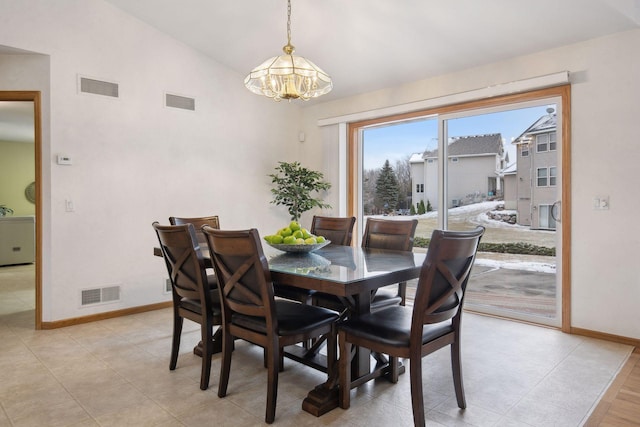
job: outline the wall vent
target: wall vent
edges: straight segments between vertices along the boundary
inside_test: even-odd
[[[166,279],[165,283],[164,292],[167,293],[171,293],[172,291],[172,286],[171,281],[170,279]]]
[[[171,94],[166,93],[165,96],[165,105],[168,107],[183,109],[193,111],[195,111],[195,99],[193,98]]]
[[[113,97],[118,98],[119,96],[119,85],[115,83],[97,80],[84,77],[80,77],[80,92],[100,95]]]
[[[100,288],[81,290],[81,306],[105,303],[115,302],[120,300],[120,286],[112,286],[108,287]]]

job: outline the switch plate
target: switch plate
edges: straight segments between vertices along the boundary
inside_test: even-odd
[[[593,200],[593,209],[596,210],[608,210],[609,208],[609,196],[596,196]]]
[[[68,212],[73,212],[75,211],[74,202],[70,199],[66,199],[65,202],[65,211]]]

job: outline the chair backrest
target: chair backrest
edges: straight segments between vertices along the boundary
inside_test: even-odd
[[[266,319],[267,331],[273,331],[277,330],[275,311],[274,292],[269,267],[263,252],[259,235],[256,229],[232,231],[215,229],[204,225],[202,230],[206,238],[221,292],[223,317],[225,322],[230,321],[234,313]]]
[[[373,218],[368,218],[363,236],[362,243],[362,248],[370,248],[409,251],[413,250],[414,236],[418,222],[418,219],[408,220],[389,220]]]
[[[204,225],[208,225],[213,228],[220,229],[219,216],[195,217],[190,218],[182,217],[176,217],[172,216],[168,218],[171,225],[184,225],[189,223],[193,225],[196,232],[196,236],[200,245],[206,247],[206,240],[203,233],[202,234],[201,227]]]
[[[323,236],[333,244],[337,245],[350,246],[352,241],[353,230],[356,219],[355,217],[336,217],[314,216],[311,224],[310,233]]]
[[[466,288],[477,251],[478,246],[485,229],[480,226],[473,231],[453,231],[433,230],[431,239],[426,258],[421,269],[414,303],[412,328],[417,327],[421,328],[422,324],[437,323],[460,315]]]
[[[156,232],[163,255],[166,263],[174,294],[176,296],[205,302],[208,307],[211,303],[211,298],[208,290],[209,286],[207,280],[204,260],[197,239],[193,224],[177,225],[161,225],[154,221],[153,226]]]

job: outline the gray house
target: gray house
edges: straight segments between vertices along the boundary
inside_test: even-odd
[[[453,207],[485,200],[489,197],[502,195],[502,186],[498,172],[503,169],[506,160],[501,133],[459,137],[451,139],[448,146],[448,172],[450,177],[448,191],[448,207]],[[434,209],[438,209],[438,149],[414,155],[410,158],[412,183],[412,200],[415,206],[422,200],[426,205],[428,200]]]
[[[543,229],[556,230],[556,222],[553,215],[554,204],[557,199],[557,181],[558,177],[557,162],[556,113],[549,109],[549,114],[541,117],[511,143],[517,145],[517,170],[515,174],[515,194],[510,191],[505,193],[505,207],[517,209],[518,224],[530,226],[534,229]],[[507,178],[508,174],[513,176],[513,171],[509,170],[504,176],[508,186],[512,185]]]

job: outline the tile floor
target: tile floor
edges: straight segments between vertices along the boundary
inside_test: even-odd
[[[178,367],[174,372],[168,369],[171,334],[171,311],[167,309],[48,331],[34,331],[33,326],[33,290],[11,287],[9,269],[0,270],[0,426],[249,426],[263,424],[265,404],[266,379],[261,350],[242,342],[236,346],[227,398],[221,399],[216,396],[220,357],[214,356],[210,388],[206,391],[199,390],[200,360],[190,352],[199,338],[198,325],[186,321]],[[448,350],[444,349],[422,360],[428,426],[578,426],[585,422],[592,409],[633,350],[630,346],[565,334],[556,330],[467,313],[463,319],[463,372],[468,408],[462,411],[457,408],[451,378]],[[352,407],[348,410],[336,409],[318,418],[301,410],[301,402],[308,391],[324,379],[321,373],[287,360],[280,378],[276,425],[288,426],[336,425],[359,426],[411,426],[412,421],[408,375],[403,375],[397,385],[383,380],[369,383],[352,392]]]

